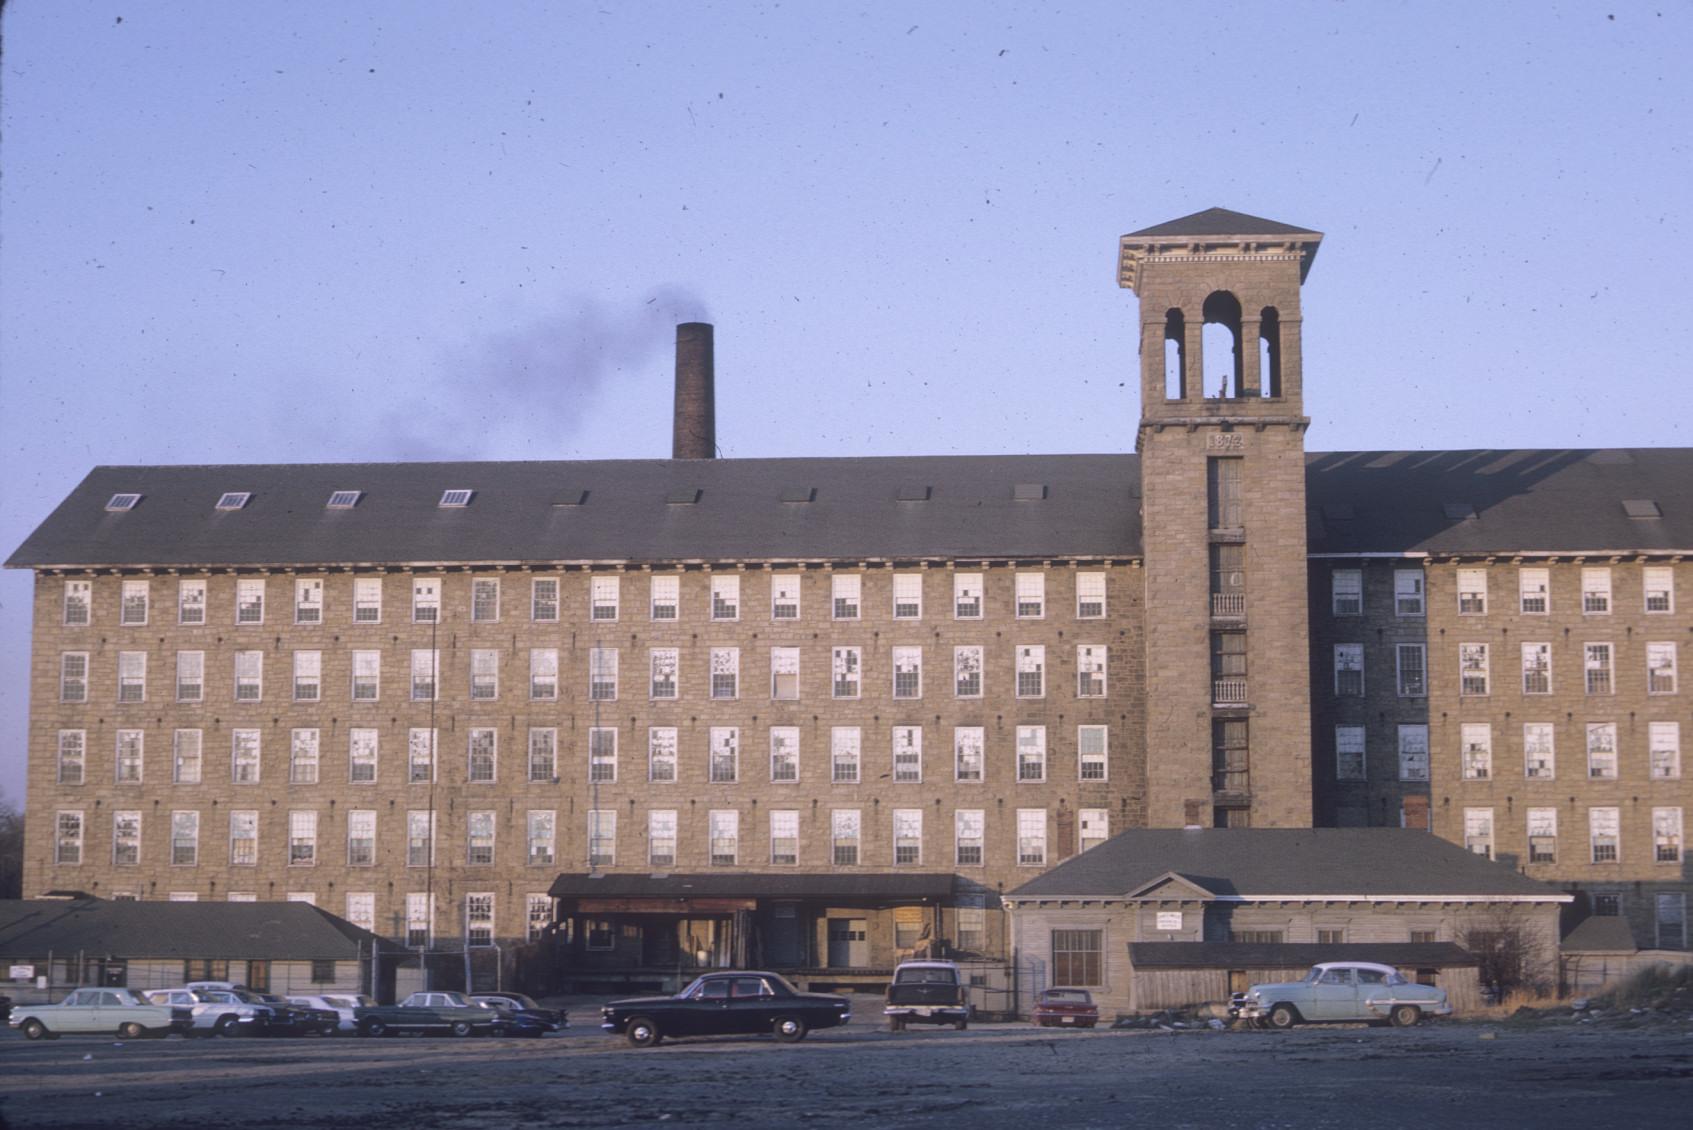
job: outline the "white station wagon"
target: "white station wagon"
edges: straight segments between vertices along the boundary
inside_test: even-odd
[[[1447,1015],[1452,1011],[1443,988],[1412,983],[1391,966],[1365,962],[1332,962],[1315,964],[1304,979],[1296,982],[1252,985],[1248,991],[1231,998],[1230,1016],[1256,1023],[1266,1023],[1273,1028],[1286,1029],[1303,1022],[1362,1021],[1387,1022],[1400,1027],[1413,1026],[1426,1016]]]

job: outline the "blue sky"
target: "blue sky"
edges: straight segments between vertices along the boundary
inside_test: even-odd
[[[1327,233],[1305,294],[1305,380],[1313,450],[1689,444],[1693,10],[1684,4],[1001,4],[121,3],[12,0],[0,21],[0,552],[10,552],[93,464],[667,456],[673,324],[700,318],[717,324],[719,443],[726,456],[1130,450],[1134,439],[1135,300],[1114,283],[1118,235],[1217,204]],[[31,579],[0,575],[0,788],[23,791]]]

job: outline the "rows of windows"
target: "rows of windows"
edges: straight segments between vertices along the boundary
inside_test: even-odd
[[[1594,864],[1618,863],[1623,860],[1621,808],[1608,806],[1587,808],[1585,861]],[[1527,844],[1527,863],[1552,864],[1560,861],[1559,832],[1559,810],[1551,807],[1532,807],[1525,810],[1524,830]],[[1651,862],[1678,866],[1683,861],[1683,810],[1679,807],[1655,807],[1650,810]],[[1466,807],[1463,811],[1463,844],[1473,852],[1492,858],[1496,849],[1494,808],[1488,807]]]
[[[951,727],[950,771],[941,772],[956,782],[983,783],[1002,764],[1017,783],[1048,782],[1054,755],[1045,725],[1013,726],[1009,748],[998,748],[1004,739],[980,726]],[[814,779],[849,785],[880,776],[898,783],[921,783],[932,772],[937,750],[925,757],[925,727],[917,725],[888,726],[884,758],[867,767],[862,727],[831,727],[825,764],[813,773]],[[286,743],[286,781],[291,784],[316,784],[333,780],[359,785],[376,783],[382,762],[382,730],[355,726],[346,732],[344,764],[332,764],[321,729],[292,728]],[[220,774],[237,784],[256,784],[279,772],[273,758],[267,778],[262,730],[233,728],[228,739],[228,768],[211,769],[203,729],[185,728],[171,732],[165,771],[173,784],[199,784]],[[708,727],[706,744],[688,777],[716,783],[735,783],[763,778],[739,726]],[[635,779],[671,784],[683,778],[683,755],[676,726],[647,728],[645,748],[634,768]],[[516,778],[555,784],[562,777],[559,732],[556,727],[529,727]],[[435,781],[440,750],[438,729],[412,728],[405,733],[403,765],[388,772],[411,784]],[[587,779],[593,783],[615,783],[625,776],[619,728],[589,727],[586,736]],[[471,726],[465,739],[465,782],[495,784],[500,778],[500,730]],[[801,781],[801,727],[767,726],[768,780],[775,784]],[[146,730],[117,729],[111,779],[120,784],[139,784],[163,778],[147,775]],[[1108,781],[1108,726],[1078,725],[1074,753],[1078,782]],[[86,729],[64,729],[57,732],[57,781],[77,786],[94,779]]]
[[[590,621],[613,622],[626,617],[624,576],[598,573],[587,578],[587,611]],[[1018,619],[1045,619],[1051,611],[1044,571],[1017,570],[1013,575],[1013,612]],[[236,625],[264,624],[273,590],[269,577],[237,578],[232,615]],[[683,615],[679,574],[655,574],[648,578],[644,616],[655,622],[676,621]],[[778,622],[802,619],[802,573],[774,571],[768,576],[769,618]],[[855,573],[830,573],[826,614],[833,620],[857,620],[862,616],[863,575]],[[890,612],[895,619],[920,620],[924,614],[924,573],[894,572],[890,584]],[[721,621],[740,620],[743,609],[741,574],[710,574],[708,618]],[[349,614],[351,623],[381,623],[384,612],[384,577],[354,577]],[[144,627],[153,613],[153,580],[142,578],[121,581],[118,623]],[[411,577],[408,619],[418,623],[437,623],[443,617],[441,576]],[[984,614],[984,573],[954,572],[950,615],[956,619],[981,619]],[[555,576],[529,579],[525,613],[532,622],[558,622],[561,608],[561,580]],[[1102,572],[1076,572],[1073,614],[1078,619],[1100,619],[1106,616],[1106,575]],[[325,623],[325,584],[322,578],[293,579],[292,623]],[[470,583],[470,621],[498,622],[505,611],[500,577],[474,577]],[[200,577],[176,581],[176,623],[190,625],[208,623],[207,581]],[[68,578],[63,591],[62,624],[85,627],[93,622],[93,581]],[[287,581],[278,582],[285,600]]]
[[[1549,615],[1553,610],[1553,569],[1525,566],[1516,569],[1515,610],[1524,615]],[[1578,588],[1569,597],[1584,615],[1611,615],[1615,606],[1612,571],[1609,566],[1580,567]],[[1675,606],[1673,566],[1645,566],[1641,571],[1640,607],[1648,614],[1673,613]],[[1331,613],[1338,617],[1364,615],[1364,571],[1357,568],[1338,568],[1331,572]],[[1490,612],[1489,571],[1485,568],[1461,568],[1456,571],[1456,598],[1459,615],[1480,616]],[[1400,569],[1394,571],[1394,604],[1396,616],[1425,616],[1424,577],[1421,569]]]
[[[1461,723],[1458,728],[1457,762],[1463,780],[1488,780],[1503,774],[1505,765],[1521,764],[1524,779],[1550,780],[1558,777],[1557,723],[1540,721],[1520,724],[1521,744],[1515,749],[1495,748],[1493,724],[1484,722]],[[1615,780],[1635,773],[1624,773],[1616,721],[1580,723],[1565,723],[1566,733],[1573,729],[1582,743],[1577,752],[1586,754],[1584,764],[1575,774],[1592,779]],[[1650,780],[1673,780],[1681,777],[1681,726],[1677,721],[1647,723],[1644,774]],[[1335,726],[1336,774],[1339,780],[1363,780],[1367,778],[1366,727],[1361,725]],[[1426,780],[1428,771],[1428,735],[1426,726],[1398,726],[1399,774],[1401,780]],[[1508,732],[1518,733],[1514,724]]]
[[[741,647],[711,647],[702,684],[711,699],[734,699],[764,693],[743,683]],[[284,695],[299,703],[326,700],[324,652],[298,649],[282,662],[289,679]],[[919,699],[925,696],[925,647],[892,646],[885,685],[893,699]],[[983,698],[986,692],[987,649],[982,645],[963,645],[952,648],[949,687],[954,698]],[[1048,692],[1046,646],[1017,644],[1011,651],[1011,682],[1017,698],[1044,698]],[[646,697],[657,701],[682,698],[682,648],[656,647],[647,649]],[[622,656],[619,648],[588,648],[586,696],[590,701],[615,701],[623,694]],[[516,693],[535,702],[560,699],[560,649],[530,648],[527,657],[527,678]],[[828,686],[832,699],[858,699],[864,692],[867,678],[862,647],[831,647]],[[347,696],[352,702],[377,702],[382,695],[382,652],[357,648],[347,654]],[[776,702],[801,698],[802,648],[777,646],[768,649],[768,696]],[[469,648],[467,691],[471,701],[492,701],[501,698],[503,650]],[[1099,643],[1075,646],[1075,698],[1106,698],[1108,683],[1108,648]],[[429,701],[442,696],[440,649],[410,649],[404,694],[413,701]],[[231,691],[236,702],[260,702],[266,695],[266,655],[261,649],[232,652]],[[206,651],[180,650],[174,656],[174,701],[191,703],[207,700]],[[147,702],[149,653],[142,651],[116,652],[117,700],[122,703]],[[59,679],[60,702],[86,703],[91,697],[89,652],[61,652]],[[948,677],[943,653],[941,678]]]
[[[1458,644],[1458,691],[1462,697],[1481,697],[1496,693],[1495,647],[1485,642],[1467,642]],[[1615,693],[1616,648],[1610,641],[1580,643],[1582,662],[1577,684],[1587,695],[1609,695]],[[1518,645],[1520,657],[1520,692],[1524,695],[1551,695],[1555,687],[1552,646],[1549,641],[1525,641]],[[1643,645],[1647,694],[1670,695],[1679,693],[1678,646],[1675,641],[1646,641]],[[1426,697],[1430,691],[1426,644],[1403,643],[1394,645],[1395,680],[1398,697]],[[1365,692],[1365,652],[1363,643],[1341,643],[1333,645],[1334,695],[1341,697],[1362,697]],[[1512,685],[1507,672],[1506,687]]]
[[[826,842],[802,851],[801,810],[775,808],[764,813],[769,830],[757,859],[743,832],[743,813],[736,809],[710,809],[692,835],[692,847],[702,851],[711,866],[820,864],[845,867],[878,862],[912,867],[925,864],[925,809],[892,808],[887,827],[888,839],[871,852],[865,838],[863,809],[830,809]],[[280,850],[288,868],[306,868],[342,862],[349,868],[376,867],[380,851],[402,852],[407,868],[429,868],[438,864],[438,813],[427,809],[405,811],[402,824],[393,813],[382,819],[385,826],[401,825],[388,842],[378,840],[378,810],[353,809],[343,812],[344,834],[331,843],[327,825],[334,816],[314,809],[294,809],[286,812],[286,836]],[[171,867],[197,867],[203,862],[253,868],[261,863],[260,810],[231,810],[227,816],[227,840],[210,844],[222,859],[203,858],[202,832],[221,838],[224,828],[212,831],[200,810],[176,810],[166,818],[166,858]],[[520,821],[522,858],[526,866],[560,866],[558,811],[531,809],[506,819]],[[950,866],[985,866],[990,860],[987,808],[953,810]],[[622,862],[667,868],[678,863],[682,809],[649,809],[645,814],[644,857]],[[1011,854],[1018,866],[1043,867],[1049,860],[1049,814],[1043,807],[1015,809]],[[502,819],[498,810],[468,810],[458,859],[467,867],[494,866]],[[139,866],[143,860],[143,822],[160,819],[136,809],[111,813],[110,861],[116,867]],[[618,809],[588,809],[584,825],[586,854],[591,866],[616,866],[619,862]],[[79,808],[56,811],[54,863],[67,866],[85,863],[86,811]],[[1109,811],[1102,809],[1079,809],[1075,848],[1084,852],[1109,838]]]

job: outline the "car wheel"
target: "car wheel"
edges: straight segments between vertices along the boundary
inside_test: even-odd
[[[955,1030],[960,1031],[966,1030],[968,1026],[968,1019],[960,1019],[954,1023]]]
[[[654,1021],[644,1016],[638,1016],[629,1021],[626,1028],[626,1037],[629,1043],[636,1047],[649,1047],[658,1045],[663,1037]]]
[[[141,1024],[134,1022],[125,1022],[118,1027],[118,1034],[122,1037],[128,1039],[141,1039],[145,1034],[145,1029]]]
[[[808,1032],[808,1028],[804,1020],[798,1017],[789,1016],[778,1018],[773,1024],[773,1034],[778,1041],[786,1043],[796,1043],[804,1039]]]
[[[1289,1004],[1282,1003],[1274,1006],[1268,1014],[1268,1023],[1273,1028],[1283,1030],[1290,1029],[1300,1020],[1297,1011]]]
[[[460,1020],[452,1023],[449,1029],[451,1035],[455,1037],[466,1037],[470,1035],[472,1031],[472,1025],[467,1021]]]
[[[31,1040],[41,1040],[49,1034],[45,1025],[37,1019],[31,1018],[22,1024],[21,1029],[24,1036]]]
[[[380,1037],[386,1035],[389,1026],[383,1020],[372,1018],[362,1022],[360,1029],[361,1034],[368,1037]]]
[[[890,1031],[899,1032],[905,1030],[906,1025],[904,1017],[894,1017],[890,1019]]]
[[[237,1017],[232,1015],[227,1015],[219,1018],[214,1026],[214,1034],[227,1037],[234,1036],[238,1030],[239,1021]]]
[[[1400,1004],[1393,1007],[1389,1015],[1391,1025],[1397,1027],[1408,1027],[1416,1025],[1421,1018],[1421,1011],[1416,1005]]]

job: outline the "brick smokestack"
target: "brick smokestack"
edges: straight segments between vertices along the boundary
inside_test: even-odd
[[[673,459],[712,459],[716,455],[714,383],[714,329],[710,323],[692,322],[678,324],[676,342]]]

